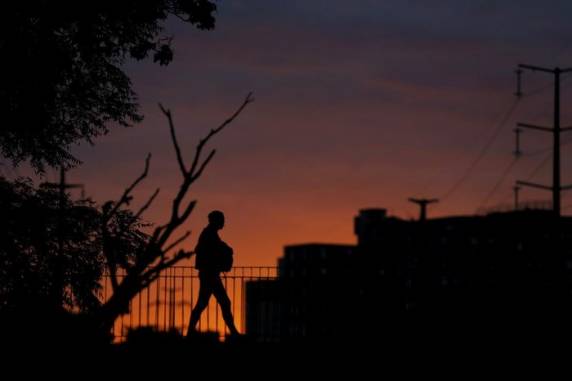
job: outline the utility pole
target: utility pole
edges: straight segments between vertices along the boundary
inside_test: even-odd
[[[519,210],[519,192],[521,188],[521,187],[517,185],[513,187],[514,195],[514,210],[517,211]]]
[[[65,204],[66,196],[66,189],[82,188],[82,198],[84,188],[83,184],[68,184],[66,181],[66,172],[64,168],[60,166],[60,181],[56,183],[45,182],[45,183],[40,184],[45,187],[58,189],[59,195],[57,225],[57,233],[58,251],[54,259],[54,271],[53,294],[54,302],[59,303],[61,300],[64,284],[63,275],[63,266],[62,262],[63,258],[63,250],[64,232],[63,232]]]
[[[554,120],[552,128],[523,123],[518,123],[518,127],[528,128],[545,132],[549,132],[553,134],[553,177],[552,186],[548,186],[524,181],[517,181],[517,185],[529,186],[530,187],[552,191],[552,205],[555,215],[561,216],[561,191],[565,190],[572,189],[572,185],[561,187],[561,180],[560,155],[560,133],[572,130],[572,127],[561,128],[560,123],[560,83],[562,74],[572,71],[572,67],[564,69],[557,67],[553,69],[523,64],[519,64],[517,72],[517,95],[521,93],[521,85],[520,74],[523,69],[548,73],[554,75]],[[517,151],[520,151],[520,147],[517,147]]]
[[[408,201],[409,201],[418,205],[419,205],[420,209],[420,214],[419,221],[426,221],[427,215],[427,206],[430,204],[435,203],[439,201],[438,199],[424,199],[409,198]]]
[[[520,136],[522,132],[522,129],[518,127],[514,129],[515,135],[515,143],[516,147],[514,152],[513,153],[516,158],[519,158],[522,154],[522,152],[520,148]]]
[[[82,188],[82,197],[84,197],[84,184],[68,184],[66,181],[66,171],[62,166],[60,169],[60,178],[59,182],[55,183],[48,182],[42,183],[42,186],[49,188],[54,188],[58,189],[59,193],[59,207],[60,211],[64,209],[66,190],[71,189],[78,188]]]
[[[522,73],[523,71],[520,67],[516,69],[515,72],[517,76],[517,89],[514,95],[518,98],[521,98],[523,94],[522,93]]]

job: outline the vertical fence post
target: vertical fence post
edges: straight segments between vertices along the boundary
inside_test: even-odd
[[[165,270],[156,280],[135,296],[136,300],[130,300],[128,316],[122,314],[111,328],[116,341],[125,341],[125,330],[145,326],[153,326],[157,330],[165,330],[175,329],[184,335],[187,324],[188,316],[185,309],[189,306],[191,312],[196,299],[198,276],[196,269],[190,266],[177,266]],[[277,268],[262,266],[246,266],[242,267],[236,267],[228,274],[222,274],[224,286],[231,300],[233,316],[242,333],[246,332],[246,311],[247,303],[246,286],[248,282],[255,280],[269,280],[277,278]],[[199,322],[198,329],[202,331],[216,330],[221,337],[228,333],[228,328],[223,324],[216,298],[211,298],[209,305]],[[109,274],[105,274],[102,281],[102,301],[108,300],[110,296],[110,279]],[[214,307],[214,315],[214,325],[211,318],[211,311]],[[133,309],[134,305],[138,308],[136,317]],[[265,311],[267,317],[272,315],[271,311]],[[117,274],[120,280],[125,274]],[[177,321],[178,315],[181,320],[179,325]],[[189,286],[189,293],[184,289]]]

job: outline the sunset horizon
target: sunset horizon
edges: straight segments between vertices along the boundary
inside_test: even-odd
[[[550,137],[528,131],[522,137],[524,154],[492,195],[488,196],[513,158],[513,127],[520,121],[551,125],[551,77],[531,72],[523,75],[524,96],[498,132],[497,128],[515,101],[517,63],[565,67],[572,56],[565,51],[566,26],[538,18],[513,28],[503,22],[516,8],[483,2],[432,8],[418,3],[402,14],[400,5],[368,3],[350,10],[340,3],[329,4],[326,10],[320,1],[303,6],[232,2],[219,7],[217,29],[208,32],[190,29],[174,17],[167,22],[166,33],[173,36],[174,62],[162,68],[150,62],[131,62],[124,65],[132,80],[145,119],[139,124],[96,139],[94,146],[83,144],[72,151],[83,164],[69,171],[70,180],[85,185],[85,194],[99,202],[116,199],[142,169],[147,152],[153,154],[149,176],[136,192],[134,203],[141,202],[158,187],[162,191],[144,219],[158,224],[168,216],[170,197],[178,181],[176,162],[170,145],[167,122],[157,106],[159,102],[172,110],[182,145],[189,156],[203,133],[222,122],[251,90],[256,100],[212,146],[218,152],[204,177],[197,183],[193,195],[199,202],[186,228],[194,232],[184,248],[191,249],[211,209],[222,209],[228,214],[229,224],[222,234],[236,243],[239,263],[272,265],[281,254],[283,245],[310,241],[355,243],[352,220],[361,208],[384,207],[392,215],[407,219],[417,218],[418,209],[406,199],[410,197],[444,197],[467,173],[467,177],[454,192],[430,208],[430,217],[473,214],[479,209],[512,204],[514,181],[528,176],[545,157],[541,150],[550,148]],[[550,200],[550,193],[527,188],[520,195],[525,200]],[[535,181],[550,182],[550,161],[535,173]],[[484,158],[472,169],[471,164],[495,134]],[[57,181],[58,169],[49,170],[41,181]],[[520,3],[519,12],[532,15],[535,6]],[[571,212],[568,193],[563,193],[564,214]],[[260,23],[253,22],[251,9],[264,16]],[[563,107],[563,124],[572,119],[567,107]],[[563,146],[564,169],[572,160]],[[570,97],[564,81],[562,92],[564,101]],[[15,177],[14,169],[2,168],[7,176]],[[475,16],[463,23],[460,14]],[[526,92],[545,87],[529,97]],[[525,45],[520,41],[530,34]],[[564,13],[554,10],[553,17]]]
[[[32,1],[6,3],[0,50],[3,54],[0,87],[0,107],[4,120],[0,139],[0,342],[41,352],[61,344],[66,355],[78,347],[139,360],[152,353],[159,357],[215,354],[223,360],[262,353],[283,366],[298,353],[368,351],[372,343],[379,356],[398,347],[405,356],[420,349],[496,347],[525,348],[535,341],[572,337],[568,321],[572,316],[572,30],[572,3],[559,0],[544,4],[529,0],[498,2],[488,0],[456,1],[226,0],[168,0],[73,3]]]

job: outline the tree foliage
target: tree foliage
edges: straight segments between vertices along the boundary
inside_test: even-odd
[[[121,66],[128,59],[142,60],[150,57],[160,65],[166,65],[173,59],[172,38],[164,33],[163,25],[168,16],[174,16],[200,29],[214,29],[216,5],[210,0],[90,1],[70,1],[23,0],[3,4],[4,21],[0,25],[0,53],[3,58],[0,64],[0,110],[4,122],[0,130],[0,153],[15,164],[28,159],[40,173],[47,166],[69,166],[79,162],[70,152],[71,144],[86,141],[91,143],[95,137],[108,133],[110,125],[128,126],[141,120],[136,97],[129,78]]]
[[[19,179],[13,182],[0,178],[0,231],[4,233],[0,237],[0,313],[27,309],[29,305],[46,306],[54,302],[54,286],[60,287],[57,293],[56,308],[62,306],[71,311],[90,313],[101,306],[102,301],[100,293],[106,258],[104,252],[112,252],[117,263],[127,263],[132,260],[134,249],[148,239],[143,229],[147,226],[126,209],[119,212],[107,223],[107,229],[102,232],[101,223],[104,217],[103,209],[90,200],[73,201],[66,195],[63,200],[56,189],[41,186],[36,189],[29,179]]]
[[[151,154],[147,157],[143,171],[124,191],[117,201],[109,201],[100,206],[89,200],[73,201],[67,194],[61,195],[53,186],[34,187],[29,179],[19,179],[13,182],[0,177],[0,239],[0,320],[16,310],[16,316],[31,307],[44,313],[46,309],[58,309],[63,306],[70,310],[82,312],[91,319],[90,325],[106,337],[118,317],[128,312],[132,298],[156,280],[162,271],[189,257],[194,253],[175,249],[190,236],[190,230],[176,236],[193,211],[198,200],[186,200],[192,186],[201,176],[217,151],[208,148],[208,143],[234,121],[253,100],[250,92],[238,108],[218,126],[210,130],[198,143],[194,150],[182,149],[177,140],[172,112],[160,105],[161,110],[167,119],[172,142],[181,176],[179,187],[173,197],[170,216],[164,223],[153,226],[143,222],[141,216],[151,205],[159,192],[158,188],[138,209],[132,210],[133,191],[148,176]],[[110,290],[105,301],[100,294],[104,273],[109,281]],[[191,161],[184,158],[189,150]]]

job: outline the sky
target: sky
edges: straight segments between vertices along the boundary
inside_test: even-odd
[[[441,198],[441,202],[428,210],[431,217],[474,213],[479,208],[511,203],[514,180],[521,179],[550,183],[550,134],[526,130],[521,141],[525,155],[513,163],[514,129],[516,121],[552,125],[552,76],[536,72],[523,73],[523,91],[532,93],[516,102],[514,71],[518,62],[551,67],[572,67],[572,3],[568,1],[469,1],[389,0],[385,1],[293,0],[219,1],[215,31],[199,31],[178,20],[168,20],[165,33],[174,36],[174,61],[165,68],[149,62],[130,62],[125,65],[138,95],[145,121],[131,129],[112,128],[112,133],[97,140],[95,146],[81,145],[73,150],[84,164],[69,172],[70,181],[84,183],[87,194],[99,202],[118,198],[126,186],[142,171],[147,152],[153,153],[149,178],[136,191],[133,206],[141,205],[156,187],[162,192],[145,216],[150,222],[163,223],[170,213],[170,203],[181,179],[170,140],[167,124],[156,103],[161,102],[172,111],[183,152],[189,161],[198,139],[232,113],[251,90],[255,99],[231,126],[208,145],[218,150],[215,158],[189,194],[199,203],[184,229],[191,229],[193,235],[183,246],[192,249],[211,209],[220,209],[227,215],[227,225],[220,236],[234,248],[236,265],[275,265],[284,245],[311,242],[356,243],[352,220],[362,208],[383,207],[392,215],[408,219],[417,218],[418,208],[407,201],[408,196]],[[562,125],[572,124],[569,106],[572,90],[564,77],[562,92]],[[563,183],[572,182],[572,151],[563,146]],[[522,200],[549,200],[550,193],[523,188]],[[491,147],[467,176],[467,170],[487,144]],[[572,204],[572,195],[564,196],[563,207]],[[47,180],[56,181],[55,171],[47,173]]]

